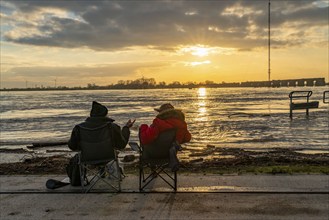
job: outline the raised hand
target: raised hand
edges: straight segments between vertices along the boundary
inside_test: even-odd
[[[129,127],[128,128],[132,127],[136,119],[133,120],[133,121],[130,119],[129,119],[126,124],[125,126]]]

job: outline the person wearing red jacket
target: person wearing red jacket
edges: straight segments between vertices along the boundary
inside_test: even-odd
[[[140,127],[140,138],[141,144],[146,145],[151,143],[157,138],[160,133],[169,129],[175,128],[177,129],[176,136],[176,140],[179,144],[188,143],[191,139],[191,135],[187,128],[187,125],[185,121],[185,115],[181,110],[173,108],[175,107],[169,103],[165,103],[158,108],[153,109],[158,112],[159,112],[155,119],[154,119],[152,124],[149,126],[146,124],[142,124]]]

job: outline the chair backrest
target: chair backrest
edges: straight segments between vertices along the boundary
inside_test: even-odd
[[[106,124],[96,128],[87,128],[79,125],[79,135],[80,137],[79,144],[81,151],[81,161],[88,163],[98,163],[107,162],[115,159],[115,151],[113,147],[112,138],[112,129],[110,124]]]
[[[142,156],[144,159],[155,158],[153,159],[162,158],[169,158],[169,150],[175,140],[176,136],[176,129],[171,129],[160,133],[156,140],[151,143],[152,144],[145,145],[141,145],[142,149]]]

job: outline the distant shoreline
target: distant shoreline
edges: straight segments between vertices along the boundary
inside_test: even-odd
[[[184,87],[186,86],[178,87],[166,87],[146,88],[83,88],[85,87],[77,88],[20,88],[4,89],[0,89],[1,92],[18,91],[24,91],[22,92],[29,91],[77,91],[81,90],[85,91],[102,90],[146,90],[167,89],[187,89],[208,88],[266,88],[266,86],[215,86],[217,87],[212,86],[208,86],[204,85],[206,86],[190,87]],[[318,86],[286,86],[275,87],[273,86],[269,88],[293,88],[314,87],[322,87],[329,86],[329,82],[324,85]]]
[[[317,87],[328,86],[329,84],[325,82],[325,78],[308,78],[294,79],[282,80],[262,81],[250,81],[238,83],[235,82],[231,83],[216,83],[211,81],[207,81],[204,83],[188,83],[182,84],[179,82],[174,82],[170,84],[160,83],[161,84],[156,84],[154,79],[150,79],[142,78],[143,79],[138,79],[129,83],[127,82],[121,82],[121,83],[104,86],[99,86],[94,84],[90,84],[86,87],[68,87],[64,86],[50,87],[37,87],[29,88],[31,87],[23,88],[4,88],[0,89],[0,91],[61,91],[84,90],[127,90],[150,89],[185,89],[208,88],[262,88],[266,87],[273,88],[282,88],[280,87],[288,88],[288,87],[292,88],[313,87]]]
[[[21,88],[5,89],[0,89],[1,92],[14,91],[85,91],[102,90],[148,90],[167,89],[189,89],[191,88],[182,87],[164,88],[86,88],[82,87],[80,88],[29,88],[25,89]],[[208,88],[207,86],[206,88]],[[218,86],[217,88],[219,88]]]

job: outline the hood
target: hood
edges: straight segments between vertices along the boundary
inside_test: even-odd
[[[168,109],[170,110],[166,110],[159,113],[156,117],[157,118],[164,120],[170,118],[176,118],[182,121],[185,121],[185,116],[183,112],[181,110],[177,109]]]
[[[90,114],[91,117],[105,117],[107,115],[108,111],[108,109],[103,105],[95,101],[93,101],[92,106],[92,108]]]

